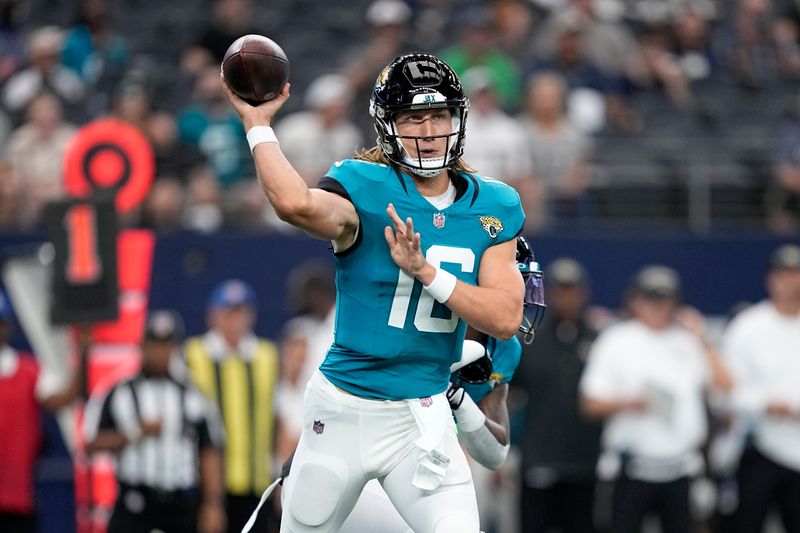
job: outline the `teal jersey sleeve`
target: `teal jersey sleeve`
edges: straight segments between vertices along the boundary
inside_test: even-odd
[[[466,176],[460,178],[463,191],[453,204],[440,211],[418,193],[412,177],[386,165],[353,160],[334,163],[327,175],[353,203],[359,217],[359,234],[353,246],[335,256],[337,264],[337,302],[333,343],[321,368],[326,377],[338,387],[362,397],[393,400],[425,397],[444,391],[447,386],[450,364],[460,359],[466,324],[446,306],[435,301],[422,287],[421,283],[400,270],[392,261],[384,235],[384,227],[392,225],[385,209],[391,201],[401,218],[411,217],[421,238],[423,252],[430,263],[453,274],[463,282],[476,285],[483,252],[491,245],[513,237],[524,220],[516,193],[505,185],[485,182],[478,177]],[[481,220],[483,216],[496,219],[500,222]]]
[[[492,363],[493,369],[488,383],[476,384],[465,383],[462,385],[465,390],[476,403],[482,400],[485,396],[489,394],[496,384],[510,382],[519,364],[521,356],[522,350],[521,344],[516,337],[503,341],[490,337],[487,345],[487,349],[492,357]]]
[[[525,220],[525,215],[522,208],[520,197],[514,188],[494,178],[478,177],[481,181],[482,186],[486,193],[480,204],[486,214],[480,217],[482,226],[486,232],[496,232],[495,244],[506,242],[517,237],[522,231]]]

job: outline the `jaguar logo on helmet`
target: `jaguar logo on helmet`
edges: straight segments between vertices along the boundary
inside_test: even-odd
[[[386,82],[388,78],[389,68],[388,64],[382,71],[377,79],[376,85],[384,85]]]
[[[489,216],[480,216],[480,222],[483,228],[488,234],[494,240],[500,232],[504,229],[502,222],[498,218]]]

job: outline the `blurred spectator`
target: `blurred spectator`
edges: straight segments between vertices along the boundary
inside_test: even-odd
[[[21,15],[27,2],[22,0],[3,2],[0,6],[0,84],[4,83],[22,64],[24,60],[24,47],[22,41],[21,22]]]
[[[666,35],[657,31],[650,31],[640,35],[639,40],[644,66],[638,82],[645,90],[656,91],[663,91],[670,102],[677,108],[686,108],[691,102],[691,93],[688,78],[677,59],[670,51]]]
[[[774,230],[786,233],[791,233],[800,227],[800,95],[795,100],[792,112],[783,118],[778,124],[775,142],[776,146],[774,157],[774,165],[775,179],[768,189],[766,198],[768,221]]]
[[[281,376],[276,399],[278,413],[286,429],[277,445],[276,453],[280,461],[287,459],[295,450],[303,428],[303,400],[306,384],[323,361],[332,342],[335,316],[335,294],[334,273],[329,265],[314,261],[300,265],[290,272],[287,283],[289,309],[296,316],[283,327],[281,350]]]
[[[521,119],[527,145],[527,152],[531,160],[531,180],[518,187],[531,226],[541,225],[546,218],[557,223],[588,222],[590,211],[588,192],[591,184],[588,164],[591,148],[590,139],[577,129],[566,118],[566,85],[561,77],[551,72],[542,72],[529,79],[525,102],[525,111]]]
[[[736,82],[747,88],[764,88],[781,76],[796,76],[800,71],[800,48],[797,43],[797,28],[787,19],[776,20],[770,0],[738,0],[732,14],[716,34],[715,43],[721,58]]]
[[[599,453],[600,425],[584,419],[578,407],[578,385],[591,345],[598,333],[586,319],[590,293],[588,276],[582,265],[568,258],[554,260],[545,273],[547,312],[532,344],[523,346],[523,357],[512,384],[514,388],[525,393],[527,400],[524,438],[521,446],[523,462],[520,502],[522,530],[527,533],[546,533],[554,528],[564,533],[590,533],[595,529],[592,521],[595,489],[595,468]]]
[[[371,33],[368,41],[355,52],[345,59],[343,73],[350,81],[353,92],[352,100],[358,102],[369,102],[377,75],[394,58],[409,50],[408,36],[412,12],[409,6],[402,0],[375,0],[368,8],[365,15]],[[363,132],[371,138],[375,134],[372,120],[368,113],[358,113],[356,120]]]
[[[564,25],[574,25],[581,33],[589,61],[603,71],[614,77],[633,76],[641,67],[641,59],[637,44],[629,28],[617,21],[622,11],[606,8],[612,3],[595,0],[571,0],[566,7],[555,11],[544,23],[537,47],[537,54],[543,57],[552,56],[560,45],[558,44]]]
[[[458,31],[458,39],[456,43],[442,51],[438,56],[444,61],[460,76],[471,67],[480,66],[488,68],[492,75],[494,86],[503,108],[507,110],[514,110],[518,104],[521,89],[519,68],[513,58],[501,50],[495,43],[495,35],[490,12],[484,6],[471,6],[458,13],[455,19],[455,24]]]
[[[569,89],[567,100],[571,108],[582,111],[579,116],[588,114],[591,120],[574,121],[576,126],[587,132],[594,132],[601,128],[607,120],[627,130],[634,127],[633,120],[622,97],[622,76],[608,73],[601,69],[588,54],[587,34],[586,29],[579,16],[573,12],[568,11],[555,20],[553,29],[555,46],[553,54],[537,57],[529,66],[527,70],[530,75],[542,71],[555,71],[563,77]],[[574,105],[572,99],[578,99],[581,106]],[[587,105],[589,109],[584,110]]]
[[[187,56],[203,56],[203,59],[193,59],[188,62],[200,61],[198,62],[210,61],[216,65],[220,65],[229,46],[237,39],[245,35],[263,33],[254,23],[254,14],[251,0],[214,0],[210,24],[201,35],[196,45],[187,51]]]
[[[196,82],[194,98],[194,103],[185,108],[178,117],[178,124],[181,140],[197,147],[206,157],[222,186],[227,187],[246,177],[252,170],[251,158],[248,151],[245,133],[237,116],[229,104],[224,93],[218,65],[210,65],[205,67]]]
[[[129,123],[139,129],[142,133],[146,133],[148,121],[153,111],[152,98],[146,82],[139,73],[134,73],[122,81],[115,87],[109,112],[112,117]]]
[[[75,133],[75,129],[63,121],[61,103],[51,92],[41,92],[33,98],[27,108],[27,121],[10,135],[6,153],[6,159],[10,166],[10,195],[17,199],[16,212],[16,224],[23,229],[37,226],[41,221],[42,210],[47,202],[60,199],[64,196],[62,169],[64,153]]]
[[[519,122],[505,113],[501,108],[498,101],[492,74],[486,67],[479,66],[468,69],[461,77],[465,92],[470,99],[470,110],[467,124],[470,132],[465,144],[464,153],[465,160],[483,176],[491,177],[516,186],[528,180],[530,173],[530,166],[528,154],[528,148],[522,128]]]
[[[95,394],[87,407],[84,420],[88,452],[106,451],[118,454],[117,480],[119,484],[117,500],[107,529],[109,533],[136,533],[155,529],[178,533],[184,532],[225,533],[225,521],[222,495],[223,485],[222,449],[224,434],[217,411],[178,370],[180,364],[178,349],[182,333],[182,320],[173,311],[154,311],[148,316],[142,344],[142,365],[139,373],[114,385],[104,394]]]
[[[62,63],[78,73],[88,85],[97,89],[102,93],[108,94],[122,76],[129,62],[129,48],[127,39],[116,31],[109,16],[106,0],[83,0],[80,4],[77,20],[67,34],[62,53]]]
[[[305,105],[308,110],[290,114],[278,121],[275,127],[276,134],[282,143],[282,149],[286,157],[309,186],[314,186],[327,172],[331,162],[352,157],[356,149],[364,143],[359,128],[347,119],[353,97],[353,89],[347,78],[337,74],[328,74],[315,79],[310,85],[305,94]]]
[[[211,292],[206,309],[209,329],[203,336],[189,339],[185,347],[186,359],[195,383],[207,398],[213,401],[220,409],[227,437],[225,445],[225,507],[230,531],[240,531],[257,505],[262,493],[273,479],[274,442],[280,438],[280,420],[275,414],[273,400],[278,374],[278,354],[275,345],[270,341],[256,337],[252,330],[257,316],[257,303],[254,289],[248,284],[238,279],[229,279],[218,284]],[[276,529],[277,519],[273,514],[262,512],[255,527],[256,531],[270,532]]]
[[[192,229],[217,229],[222,221],[222,214],[217,202],[208,203],[194,201],[188,202],[186,189],[196,190],[201,182],[209,182],[212,187],[216,187],[216,180],[203,155],[196,147],[183,142],[178,138],[177,123],[172,115],[164,111],[152,113],[146,120],[146,134],[153,148],[156,164],[154,181],[148,198],[143,209],[143,217],[146,225],[163,229],[176,229],[182,226]],[[203,207],[210,206],[211,212]]]
[[[683,73],[690,82],[694,82],[711,78],[719,75],[719,61],[713,52],[710,37],[709,23],[697,10],[688,8],[682,10],[674,24],[675,39],[673,52]]]
[[[535,28],[536,16],[529,2],[522,0],[500,0],[492,3],[491,7],[496,30],[496,40],[500,48],[519,64],[526,62],[534,48],[534,37],[537,33]]]
[[[69,405],[83,390],[82,372],[78,371],[73,372],[68,386],[59,391],[54,390],[55,380],[41,373],[33,355],[19,352],[7,344],[12,332],[12,312],[10,304],[4,293],[0,292],[0,473],[0,529],[5,533],[33,533],[37,531],[34,489],[34,479],[37,458],[41,449],[40,406],[52,411]]]
[[[788,244],[779,248],[772,254],[766,280],[768,298],[737,315],[726,331],[723,340],[723,352],[732,369],[736,382],[732,400],[734,407],[742,416],[748,438],[736,477],[738,484],[738,507],[735,512],[730,532],[757,533],[762,532],[767,513],[772,505],[778,506],[786,532],[800,531],[800,456],[800,388],[800,360],[797,355],[800,344],[800,246]]]
[[[63,40],[63,31],[50,25],[33,30],[29,35],[26,47],[26,58],[29,66],[11,77],[3,88],[2,99],[4,106],[13,113],[21,112],[41,91],[46,89],[54,93],[62,102],[72,108],[81,103],[85,95],[85,86],[81,79],[70,69],[59,63]]]
[[[732,385],[731,378],[712,346],[703,340],[699,323],[690,324],[691,330],[677,324],[681,291],[679,278],[674,270],[661,266],[647,266],[633,277],[626,296],[632,319],[604,330],[591,349],[587,366],[580,384],[583,406],[589,415],[606,420],[603,436],[603,451],[598,464],[598,474],[605,479],[614,479],[611,531],[624,533],[640,531],[646,514],[657,513],[663,533],[687,533],[691,527],[689,492],[691,480],[703,471],[702,449],[707,433],[704,393],[710,388],[728,391]]]

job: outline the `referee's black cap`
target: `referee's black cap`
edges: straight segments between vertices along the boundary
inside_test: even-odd
[[[172,310],[155,310],[150,313],[147,319],[145,330],[145,340],[180,342],[183,338],[184,330],[183,320],[179,314]]]

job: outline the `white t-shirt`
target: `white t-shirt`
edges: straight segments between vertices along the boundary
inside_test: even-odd
[[[644,411],[626,411],[611,416],[606,423],[603,436],[603,444],[606,449],[619,453],[627,452],[634,459],[658,461],[679,461],[683,470],[673,477],[692,474],[701,464],[698,451],[707,433],[704,402],[704,392],[711,376],[702,345],[687,331],[675,325],[665,330],[652,330],[634,319],[608,328],[599,337],[592,347],[579,389],[583,395],[604,401],[646,398],[650,406]]]
[[[747,417],[758,449],[772,460],[794,470],[800,471],[800,314],[790,317],[779,314],[770,301],[762,301],[739,314],[731,323],[723,337],[722,351],[734,377],[735,388],[732,397],[734,408]],[[796,416],[791,418],[768,415],[764,411],[769,402],[779,402],[793,407]]]

